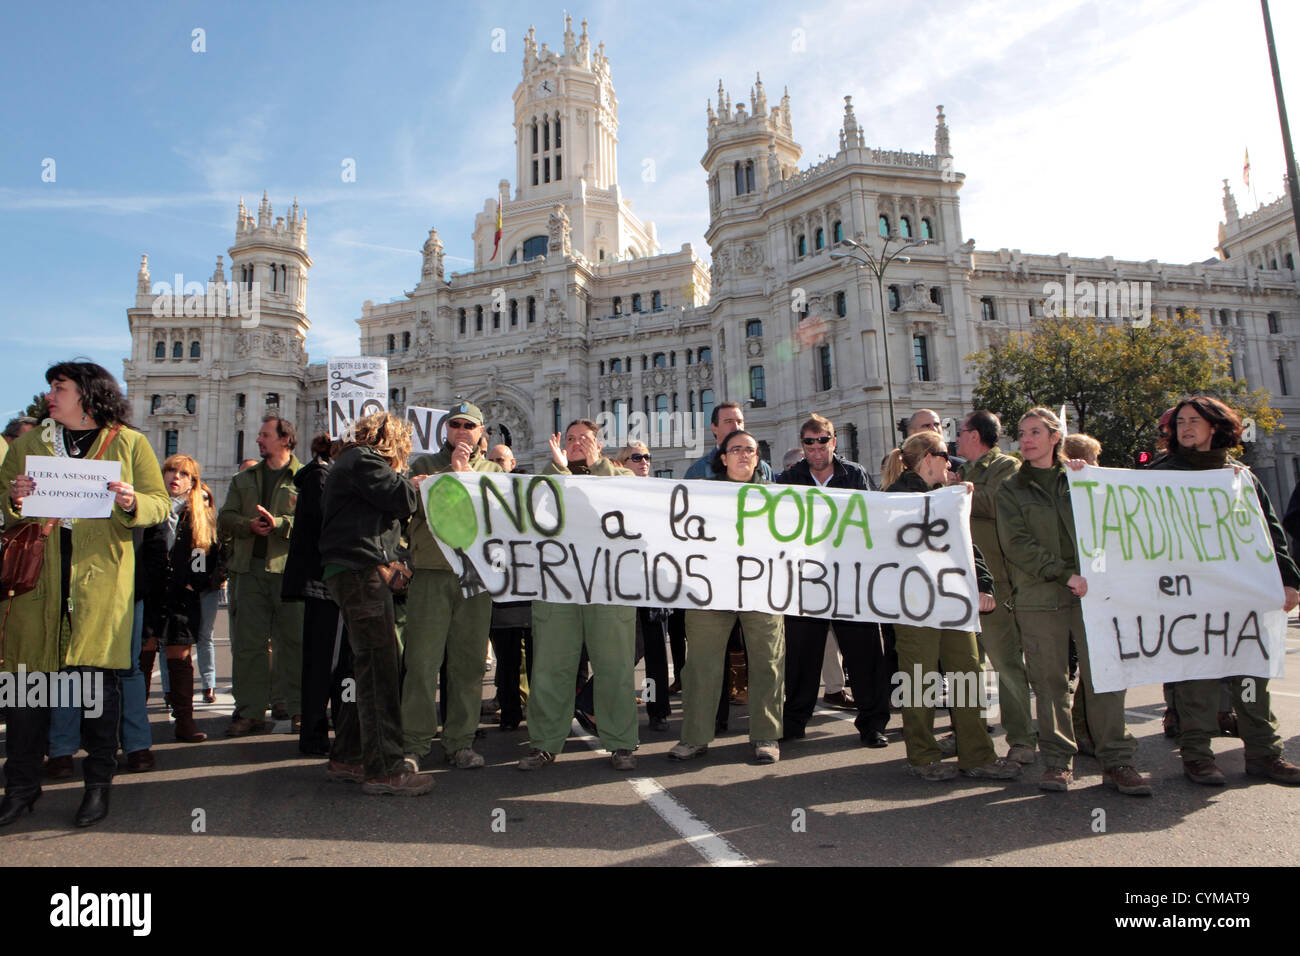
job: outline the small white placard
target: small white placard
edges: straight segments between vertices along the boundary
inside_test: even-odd
[[[110,516],[116,494],[107,488],[107,483],[121,481],[121,462],[114,460],[86,460],[28,455],[26,459],[25,474],[35,481],[35,490],[23,500],[22,513],[29,517],[79,518],[104,518]]]

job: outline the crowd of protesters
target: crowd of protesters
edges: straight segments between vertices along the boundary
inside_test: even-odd
[[[936,705],[914,694],[900,706],[906,767],[924,780],[1015,779],[1042,757],[1041,790],[1069,790],[1076,754],[1096,756],[1106,783],[1129,795],[1150,795],[1152,781],[1137,770],[1137,741],[1125,725],[1125,692],[1094,693],[1080,601],[1089,588],[1078,559],[1067,469],[1098,462],[1096,439],[1065,433],[1064,423],[1048,408],[1031,408],[1017,424],[1018,451],[1006,454],[998,416],[975,410],[945,442],[938,414],[922,408],[907,422],[906,439],[882,463],[884,492],[911,495],[960,484],[970,496],[981,632],[753,612],[544,602],[495,603],[449,563],[431,530],[450,472],[510,473],[521,470],[508,445],[487,449],[484,413],[463,401],[449,410],[441,449],[412,458],[410,425],[388,412],[361,418],[338,440],[316,435],[307,465],[298,460],[293,423],[269,416],[257,436],[259,453],[233,477],[219,513],[194,457],[172,453],[163,463],[129,421],[127,402],[114,378],[92,362],[63,362],[47,370],[49,419],[17,418],[5,429],[0,484],[6,531],[38,524],[45,559],[36,588],[8,596],[0,632],[0,669],[72,673],[104,684],[97,711],[61,704],[8,707],[2,827],[35,807],[44,777],[70,778],[76,751],[84,749],[85,794],[74,823],[87,827],[105,818],[119,751],[129,772],[155,769],[146,701],[158,662],[177,741],[200,744],[207,737],[194,720],[196,664],[204,702],[217,699],[212,635],[221,593],[227,593],[234,707],[225,736],[246,737],[287,725],[304,756],[327,757],[326,776],[374,794],[420,796],[434,786],[426,765],[440,739],[443,761],[460,770],[485,766],[474,746],[483,714],[495,713],[502,731],[527,727],[528,747],[517,768],[542,771],[561,753],[575,717],[606,748],[615,771],[634,770],[640,738],[635,664],[645,658],[648,732],[669,733],[672,695],[681,692],[680,734],[667,756],[680,762],[700,758],[727,727],[731,702],[745,701],[754,762],[777,763],[782,746],[804,738],[827,668],[844,675],[822,700],[854,711],[862,745],[887,748],[894,675],[996,671],[1007,750],[999,757],[978,702],[948,699],[953,735],[935,738]],[[1210,748],[1213,736],[1228,729],[1242,738],[1248,774],[1300,785],[1300,769],[1286,760],[1266,681],[1256,678],[1246,694],[1242,676],[1167,684],[1166,732],[1178,737],[1186,777],[1207,786],[1226,782]],[[713,408],[715,447],[689,468],[686,478],[876,490],[865,468],[838,455],[833,421],[811,413],[778,475],[768,465],[738,403]],[[120,462],[108,518],[24,518],[22,505],[37,487],[26,462],[35,455]],[[1185,470],[1232,467],[1242,421],[1222,402],[1201,395],[1181,401],[1161,419],[1163,451],[1150,467]],[[650,477],[652,451],[635,441],[607,458],[596,423],[581,418],[550,438],[547,475]],[[1254,481],[1290,612],[1300,601],[1300,575],[1265,491]],[[489,644],[497,661],[495,699],[481,699]],[[1283,519],[1288,531],[1300,533],[1300,491]]]

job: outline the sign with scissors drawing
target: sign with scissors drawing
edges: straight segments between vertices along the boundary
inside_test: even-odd
[[[387,410],[388,390],[387,359],[380,357],[357,357],[353,358],[332,358],[328,359],[327,384],[327,399],[329,406],[329,430],[332,438],[338,438],[349,423],[368,415]]]

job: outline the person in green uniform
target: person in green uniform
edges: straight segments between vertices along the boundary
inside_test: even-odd
[[[618,771],[635,770],[638,741],[634,667],[636,607],[533,601],[533,668],[531,676],[528,721],[531,751],[517,763],[520,770],[537,770],[553,762],[568,736],[574,712],[575,680],[584,641],[596,679],[594,705],[600,740],[611,754],[611,765]],[[596,422],[580,418],[569,425],[562,440],[558,432],[550,438],[551,459],[542,474],[609,476],[633,476],[632,472],[602,457]]]
[[[263,461],[235,475],[218,518],[219,532],[232,538],[230,589],[240,607],[231,637],[232,679],[236,710],[226,736],[239,737],[270,730],[264,718],[269,705],[274,719],[301,719],[302,605],[281,600],[282,579],[288,552],[298,491],[292,480],[302,465],[293,453],[297,438],[292,422],[272,415],[264,420],[256,441]],[[269,634],[270,656],[266,653]]]
[[[403,637],[406,674],[402,692],[403,748],[407,761],[418,771],[421,760],[429,751],[439,725],[435,694],[444,660],[447,670],[442,739],[445,760],[460,769],[482,768],[485,759],[472,748],[482,705],[482,685],[492,611],[491,596],[485,591],[468,598],[463,596],[458,575],[451,569],[422,512],[414,516],[409,529],[411,561],[415,572],[407,592],[407,623]],[[410,461],[411,476],[461,472],[502,473],[501,467],[485,458],[479,448],[485,425],[482,411],[474,404],[460,403],[449,410],[446,421],[447,437],[437,454],[423,454]]]

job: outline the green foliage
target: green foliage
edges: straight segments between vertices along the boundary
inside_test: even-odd
[[[1207,333],[1201,320],[1192,312],[1178,319],[1152,318],[1150,326],[1140,328],[1088,318],[1065,317],[1037,320],[1030,332],[1014,333],[1007,342],[968,357],[980,377],[974,393],[974,406],[997,412],[1010,434],[1025,411],[1040,404],[1057,412],[1064,403],[1068,408],[1070,432],[1090,434],[1102,444],[1101,465],[1131,467],[1139,451],[1155,449],[1159,416],[1182,396],[1207,393],[1224,401],[1244,416],[1254,420],[1257,431],[1267,433],[1278,427],[1278,412],[1269,405],[1270,394],[1261,388],[1252,391],[1229,375],[1229,345],[1220,335]]]
[[[35,417],[39,420],[44,420],[48,415],[48,403],[45,394],[35,394],[33,398],[32,402],[28,405],[23,414]]]

